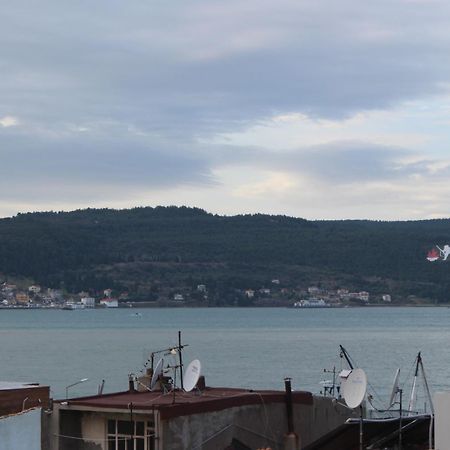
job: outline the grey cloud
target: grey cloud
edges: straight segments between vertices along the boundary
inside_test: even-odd
[[[4,45],[1,51],[4,70],[0,76],[4,110],[44,121],[106,117],[129,121],[147,129],[157,129],[169,134],[176,128],[186,134],[208,133],[236,127],[280,111],[302,111],[314,116],[342,117],[364,109],[381,108],[410,99],[442,92],[442,84],[449,81],[449,61],[450,39],[447,34],[450,5],[436,1],[433,6],[407,3],[400,0],[369,5],[354,0],[305,2],[294,0],[271,2],[255,0],[244,3],[211,1],[155,4],[132,1],[125,4],[103,1],[66,4],[45,0],[33,5],[23,2],[5,7],[5,25],[0,32]]]
[[[238,148],[231,146],[216,147],[212,163],[221,166],[245,165],[269,171],[281,171],[326,184],[340,185],[359,184],[366,182],[381,181],[402,181],[418,176],[423,177],[444,178],[449,175],[450,165],[444,166],[441,161],[423,158],[417,153],[405,148],[352,141],[339,141],[320,145],[298,148],[294,151],[274,151],[257,147]],[[443,166],[439,169],[432,169],[439,162]]]
[[[294,168],[313,179],[319,179],[334,183],[343,184],[402,179],[415,175],[423,175],[428,171],[425,163],[410,163],[405,161],[406,157],[414,155],[406,150],[394,147],[380,146],[358,142],[338,142],[327,145],[318,146],[299,152],[297,156],[289,155],[289,165],[290,171]]]
[[[164,2],[85,0],[75,2],[18,0],[2,6],[0,36],[0,116],[18,116],[20,126],[0,129],[0,185],[3,197],[79,198],[84,195],[116,195],[119,191],[175,187],[188,184],[213,185],[213,171],[225,164],[241,164],[283,170],[337,183],[381,179],[396,179],[429,173],[427,163],[405,164],[406,150],[345,142],[290,152],[235,148],[230,151],[220,145],[201,146],[197,140],[220,132],[236,130],[278,113],[301,112],[314,117],[342,118],[362,110],[387,107],[443,92],[450,79],[450,37],[449,30],[450,3],[443,1],[416,3],[394,0],[373,2],[320,0],[312,2],[293,0],[195,0]],[[75,133],[70,126],[88,128],[86,133]]]
[[[87,133],[68,133],[62,136],[40,137],[26,135],[11,131],[7,133],[0,131],[0,136],[2,143],[0,150],[0,187],[3,199],[29,199],[39,196],[41,201],[58,199],[71,200],[85,198],[96,199],[100,197],[104,199],[116,198],[119,192],[123,198],[133,191],[155,189],[173,189],[188,185],[208,185],[215,182],[205,161],[193,155],[180,144],[150,144],[145,138],[117,136],[91,136]]]

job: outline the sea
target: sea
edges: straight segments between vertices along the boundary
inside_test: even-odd
[[[297,309],[287,308],[213,308],[131,309],[59,310],[0,310],[0,381],[36,382],[50,386],[53,399],[64,398],[67,387],[69,396],[95,395],[101,382],[105,379],[104,392],[124,391],[128,386],[128,374],[141,374],[152,352],[176,346],[180,330],[184,344],[183,359],[185,363],[198,358],[201,362],[207,385],[261,389],[284,389],[284,377],[291,377],[293,389],[321,392],[321,381],[333,379],[333,367],[336,373],[346,366],[339,354],[339,344],[346,348],[356,366],[365,369],[369,382],[369,387],[379,407],[387,403],[397,368],[401,368],[400,383],[406,393],[412,384],[417,353],[421,352],[424,366],[430,388],[433,392],[450,389],[450,307],[363,307],[357,308]],[[173,356],[165,355],[165,365],[177,365]],[[87,378],[85,382],[66,387]]]

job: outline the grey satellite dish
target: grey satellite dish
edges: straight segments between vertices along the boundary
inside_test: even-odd
[[[156,366],[153,373],[150,385],[150,389],[153,390],[155,387],[159,379],[162,374],[163,370],[163,365],[164,363],[162,358],[161,358],[156,365]]]
[[[351,371],[343,385],[343,397],[348,407],[352,409],[357,408],[361,404],[364,399],[366,393],[367,385],[367,378],[364,370],[358,368]]]
[[[390,399],[389,401],[388,408],[390,408],[394,403],[395,398],[398,391],[399,378],[400,372],[400,368],[398,368],[395,375],[394,380],[393,387],[391,393]]]
[[[186,370],[185,374],[183,378],[183,384],[185,392],[189,392],[193,390],[197,384],[201,373],[201,364],[199,360],[195,358],[188,366]]]

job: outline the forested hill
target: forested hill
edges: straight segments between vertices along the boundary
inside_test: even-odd
[[[176,287],[198,283],[241,289],[261,286],[276,277],[286,286],[317,284],[372,290],[378,292],[392,290],[400,296],[416,295],[443,301],[450,299],[450,261],[431,263],[426,260],[427,251],[434,245],[450,244],[450,220],[395,222],[349,221],[311,221],[283,216],[258,215],[220,216],[210,214],[200,209],[183,207],[149,207],[125,210],[91,209],[68,212],[28,213],[0,220],[0,272],[4,277],[13,276],[26,277],[45,286],[62,287],[73,292],[84,289],[102,289],[109,287],[126,290],[135,295],[144,296],[162,286]]]

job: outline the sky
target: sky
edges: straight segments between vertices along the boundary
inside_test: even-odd
[[[316,219],[414,220],[449,217],[450,188],[450,2],[442,0],[170,0],[78,0],[70,3],[59,0],[17,0],[3,4],[0,16],[0,218],[27,211],[70,210],[89,207],[127,208],[137,206],[176,205],[196,206],[218,214],[269,213]]]

